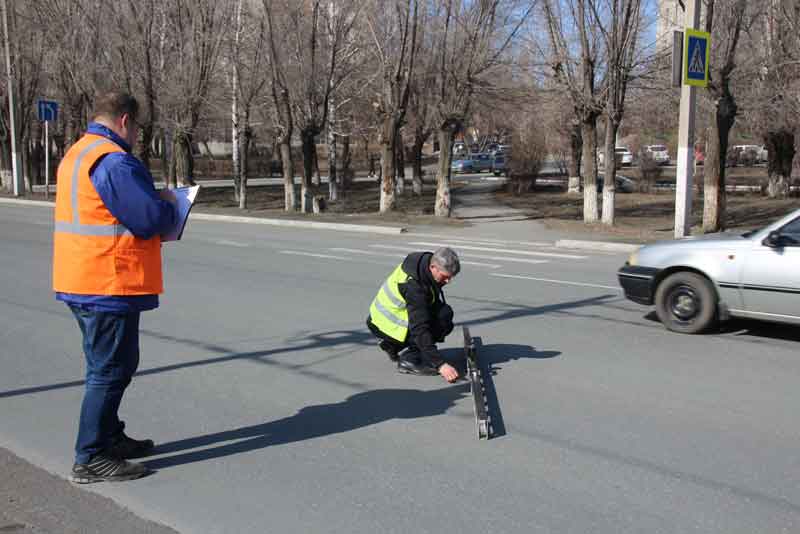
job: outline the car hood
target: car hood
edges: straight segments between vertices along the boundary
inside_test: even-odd
[[[744,237],[738,233],[732,233],[724,232],[722,233],[708,234],[697,236],[693,236],[671,241],[660,241],[650,246],[666,247],[689,248],[726,248],[732,245],[749,242],[749,239]]]

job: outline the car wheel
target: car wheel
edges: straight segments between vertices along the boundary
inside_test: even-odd
[[[702,276],[691,272],[678,272],[668,276],[658,285],[655,296],[656,312],[661,322],[669,330],[681,333],[692,334],[700,333],[710,328],[717,318],[717,301],[715,292],[709,280]]]

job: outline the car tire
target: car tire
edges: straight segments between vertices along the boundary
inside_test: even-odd
[[[715,324],[717,316],[717,297],[712,285],[708,279],[698,274],[691,272],[678,272],[668,276],[658,285],[655,295],[656,312],[663,325],[671,331],[688,334],[697,334],[706,331]]]

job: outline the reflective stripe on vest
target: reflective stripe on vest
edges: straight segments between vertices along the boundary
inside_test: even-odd
[[[370,317],[372,324],[385,334],[400,342],[404,342],[408,333],[408,313],[406,303],[399,290],[399,284],[407,281],[408,276],[402,269],[402,263],[388,277],[379,290],[370,307]]]
[[[391,273],[379,290],[370,307],[370,320],[380,331],[398,341],[405,342],[408,334],[409,322],[407,304],[399,289],[399,285],[408,281],[409,277],[402,268],[402,263]],[[435,299],[435,293],[432,293],[432,303]]]
[[[90,173],[97,161],[108,153],[125,151],[112,141],[99,135],[87,134],[68,151],[58,169],[54,234],[53,289],[58,292],[95,295],[132,295],[157,294],[163,291],[161,267],[160,237],[145,239],[136,238],[106,207],[91,181]]]

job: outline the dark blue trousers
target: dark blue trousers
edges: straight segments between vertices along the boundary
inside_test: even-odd
[[[125,426],[118,416],[118,410],[125,390],[130,383],[139,363],[139,326],[140,312],[105,312],[89,311],[77,306],[69,306],[79,325],[83,336],[83,347],[86,363],[86,373],[85,390],[81,409],[76,446],[76,463],[87,463],[91,457],[111,445],[122,433]]]

